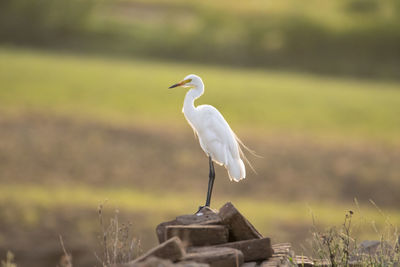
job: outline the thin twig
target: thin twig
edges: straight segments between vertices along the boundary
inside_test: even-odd
[[[61,235],[59,235],[59,238],[60,242],[64,255],[66,263],[66,266],[68,267],[72,267],[71,256],[66,250],[64,244],[63,239]]]

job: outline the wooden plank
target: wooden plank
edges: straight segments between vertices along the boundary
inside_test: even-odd
[[[243,263],[243,255],[241,251],[235,249],[229,248],[224,248],[214,248],[210,250],[206,250],[201,252],[187,253],[183,260],[186,260],[209,264],[212,267],[231,267],[235,266],[240,267]]]
[[[206,263],[202,263],[191,261],[180,261],[182,262],[175,263],[174,267],[209,267],[210,265]],[[163,266],[158,266],[158,265],[155,267],[165,267]],[[151,266],[146,266],[149,267]],[[153,267],[152,265],[151,267]]]
[[[219,215],[221,218],[223,224],[228,226],[229,230],[229,237],[230,237],[229,241],[237,241],[254,239],[258,238],[259,239],[263,237],[248,220],[231,204],[233,203],[227,202],[219,211]]]
[[[173,225],[189,225],[193,224],[210,225],[221,225],[222,221],[220,217],[217,212],[213,210],[208,207],[204,207],[199,213],[178,216],[175,220],[173,220],[161,223],[156,227],[156,233],[160,244],[166,240],[165,236],[165,232],[166,226]]]
[[[171,220],[173,221],[169,221],[161,223],[156,227],[156,234],[158,238],[158,240],[160,244],[166,241],[165,232],[166,227],[170,225],[176,225],[179,223],[175,220]]]
[[[280,258],[278,257],[273,257],[265,261],[261,262],[259,266],[262,267],[277,267],[281,266],[282,263]]]
[[[294,261],[298,266],[303,267],[312,267],[314,266],[314,262],[309,258],[305,256],[296,256],[294,259]]]
[[[149,267],[154,266],[171,267],[175,267],[174,263],[169,260],[159,258],[151,256],[151,257],[148,258],[141,262],[132,262],[124,264],[117,265],[117,267]]]
[[[136,263],[132,265],[126,265],[122,264],[115,266],[118,267],[209,267],[210,265],[206,263],[200,263],[192,261],[186,261],[182,262],[174,263],[169,260],[162,259],[154,257],[150,257],[144,261]]]
[[[192,252],[199,252],[211,249],[217,247],[226,247],[233,248],[239,250],[243,253],[245,262],[254,261],[260,261],[265,260],[271,257],[273,253],[271,242],[270,238],[264,238],[260,239],[256,239],[240,241],[226,243],[214,246],[208,247],[197,247],[187,248],[187,252],[191,253]]]
[[[217,225],[222,224],[222,221],[220,217],[217,212],[208,207],[203,207],[199,212],[195,214],[183,215],[177,217],[176,220],[178,224],[184,225],[199,224],[203,224],[208,225],[213,224]]]
[[[228,230],[225,226],[221,225],[170,225],[166,226],[165,233],[166,238],[170,238],[175,236],[180,238],[186,246],[200,246],[213,245],[225,243],[228,241]]]
[[[289,243],[278,243],[280,244],[276,244],[272,245],[272,248],[274,252],[274,255],[289,255],[291,250],[291,244]]]
[[[151,257],[155,257],[163,259],[167,259],[172,261],[176,261],[184,257],[186,254],[185,250],[181,241],[178,237],[172,237],[163,243],[151,249],[147,252],[133,261],[132,261],[127,264],[123,266],[127,267],[134,266],[138,263],[146,260]]]
[[[243,263],[240,267],[257,267],[258,265],[258,263],[253,261],[251,262],[247,262]]]
[[[224,244],[218,246],[228,247],[240,250],[243,253],[245,262],[252,261],[256,261],[265,260],[272,256],[273,252],[270,238],[263,238],[261,239],[256,239],[231,242]]]

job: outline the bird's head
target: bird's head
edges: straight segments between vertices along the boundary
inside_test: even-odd
[[[189,74],[191,75],[186,76],[182,81],[171,86],[168,88],[170,89],[181,86],[181,87],[188,88],[196,88],[203,84],[202,79],[198,76],[194,74]]]

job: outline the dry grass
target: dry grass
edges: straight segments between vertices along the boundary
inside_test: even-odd
[[[340,266],[348,266],[358,264],[357,266],[397,266],[400,262],[400,237],[397,225],[392,223],[389,217],[385,214],[372,202],[385,219],[385,224],[378,228],[375,224],[375,218],[371,221],[354,221],[353,216],[355,212],[349,210],[345,215],[344,220],[342,224],[338,226],[331,226],[327,229],[318,231],[318,227],[314,224],[314,230],[312,234],[311,245],[314,256],[322,262],[329,262],[333,267]],[[367,223],[374,227],[375,231],[375,236],[374,241],[360,240],[357,236],[357,232],[361,225]]]
[[[99,239],[102,248],[102,252],[100,255],[96,253],[96,257],[101,264],[102,267],[112,267],[118,264],[128,262],[134,259],[143,252],[141,248],[140,240],[132,236],[132,222],[125,223],[121,223],[118,215],[120,211],[115,210],[114,216],[109,219],[109,223],[106,222],[107,220],[104,215],[103,204],[101,204],[98,209],[100,228],[101,226],[102,234]]]
[[[59,265],[56,266],[58,267],[72,267],[72,255],[69,253],[68,253],[66,249],[61,235],[59,236],[60,240],[60,243],[62,248],[63,254],[60,260]]]
[[[14,262],[14,255],[11,251],[7,251],[6,255],[6,259],[5,260],[1,260],[1,267],[16,267],[16,264]]]

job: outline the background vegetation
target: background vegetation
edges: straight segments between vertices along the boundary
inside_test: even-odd
[[[111,0],[96,1],[90,0],[42,0],[38,1],[20,0],[4,0],[0,5],[0,40],[8,43],[41,47],[48,47],[86,52],[105,52],[125,56],[163,58],[219,64],[233,64],[237,66],[258,66],[274,68],[371,77],[399,78],[400,47],[400,5],[398,0],[381,1],[377,0],[343,0],[327,3],[314,0],[306,4],[293,0],[270,2],[259,0],[253,0],[245,4],[228,1],[187,1],[175,0],[171,1]]]
[[[348,210],[355,212],[352,218],[357,227],[353,234],[360,240],[381,238],[377,233],[390,221],[395,227],[400,221],[398,206],[400,199],[400,156],[399,137],[400,131],[399,32],[400,1],[353,0],[324,3],[315,0],[300,4],[291,0],[277,2],[249,1],[245,3],[221,1],[135,1],[6,0],[0,2],[0,257],[5,259],[7,250],[12,250],[17,266],[55,266],[63,254],[59,239],[61,234],[75,266],[93,266],[100,250],[102,229],[98,221],[97,206],[103,203],[105,220],[113,220],[116,208],[121,222],[131,222],[134,236],[140,239],[141,249],[145,250],[156,243],[154,228],[160,222],[184,213],[193,213],[204,200],[207,183],[207,161],[180,111],[185,91],[165,89],[190,73],[200,74],[206,84],[206,93],[196,104],[208,103],[218,108],[244,142],[263,158],[249,157],[258,173],[248,172],[248,179],[240,183],[230,183],[223,168],[218,167],[213,206],[217,208],[231,200],[265,236],[271,236],[274,242],[292,242],[297,250],[308,252],[307,239],[317,223],[319,229],[340,224]],[[374,200],[385,215],[369,203]]]

